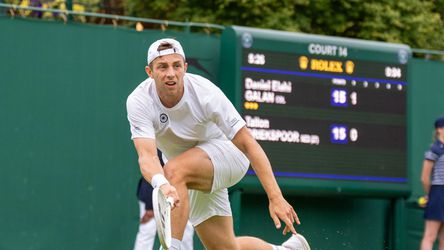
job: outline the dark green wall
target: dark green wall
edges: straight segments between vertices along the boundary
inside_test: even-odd
[[[163,36],[172,36],[182,41],[191,64],[188,70],[204,75],[213,80],[219,79],[220,36],[181,32],[144,31],[140,33],[131,29],[20,19],[0,18],[0,215],[0,249],[131,249],[138,224],[138,209],[135,193],[139,172],[126,118],[125,102],[127,96],[137,84],[146,77],[144,70],[146,49],[150,42]],[[307,236],[314,249],[392,249],[392,203],[388,200],[367,198],[307,196],[288,195],[289,200],[301,217],[302,224],[297,230]],[[423,152],[431,141],[432,123],[436,116],[444,113],[444,106],[440,105],[444,91],[444,64],[416,59],[410,65],[411,79],[410,115],[409,122],[411,139],[409,153],[412,166],[413,199],[422,194],[419,177]],[[276,244],[287,238],[276,231],[268,214],[268,202],[264,194],[243,194],[234,206],[238,233],[260,236]],[[411,249],[416,249],[422,229],[422,211],[410,203],[405,210],[407,239],[404,243]]]
[[[407,205],[406,218],[407,216],[407,244],[411,250],[418,248],[422,235],[424,226],[423,215],[423,210],[416,205],[416,201],[418,197],[423,195],[423,191],[420,179],[424,154],[432,142],[434,131],[433,122],[439,116],[444,115],[444,106],[443,102],[444,88],[444,62],[431,61],[419,59],[414,59],[411,63],[411,95],[409,124],[411,133],[411,141],[409,147],[410,158],[409,161],[412,171],[412,195]],[[438,245],[435,245],[436,250]]]
[[[419,196],[424,194],[420,180],[423,158],[425,152],[433,141],[434,131],[433,123],[438,116],[444,115],[444,62],[430,61],[419,59],[414,59],[411,64],[411,108],[409,124],[412,132],[411,135],[412,140],[410,146],[413,181],[412,196]]]

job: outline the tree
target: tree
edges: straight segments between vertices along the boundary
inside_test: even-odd
[[[381,0],[376,1],[344,0],[283,0],[279,1],[271,0],[216,0],[212,1],[186,0],[173,1],[165,0],[154,0],[150,1],[136,0],[122,0],[127,15],[149,18],[177,21],[201,22],[225,25],[237,25],[262,28],[338,36],[407,44],[415,48],[444,50],[444,30],[443,26],[444,6],[444,0],[405,0],[401,1]]]

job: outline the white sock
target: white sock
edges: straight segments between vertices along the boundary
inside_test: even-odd
[[[179,239],[172,238],[172,243],[170,248],[168,249],[173,250],[180,250],[181,248],[182,241],[178,240]]]

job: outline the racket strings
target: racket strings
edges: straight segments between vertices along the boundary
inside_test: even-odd
[[[160,218],[162,232],[165,227],[167,211],[166,207],[167,208],[165,204],[162,203],[164,202],[159,202],[158,207],[159,205],[160,216]]]
[[[171,220],[170,216],[171,212],[171,205],[167,199],[160,190],[161,189],[156,188],[153,192],[153,197],[154,213],[159,240],[164,249],[168,249],[171,245]]]

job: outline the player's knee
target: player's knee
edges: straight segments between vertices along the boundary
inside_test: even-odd
[[[433,242],[435,241],[437,237],[436,233],[426,233],[423,238],[424,238],[425,241],[429,242]]]
[[[170,161],[164,165],[164,172],[165,176],[171,184],[180,184],[185,183],[186,185],[186,179],[185,172],[180,167],[178,163],[177,165],[174,161]]]

